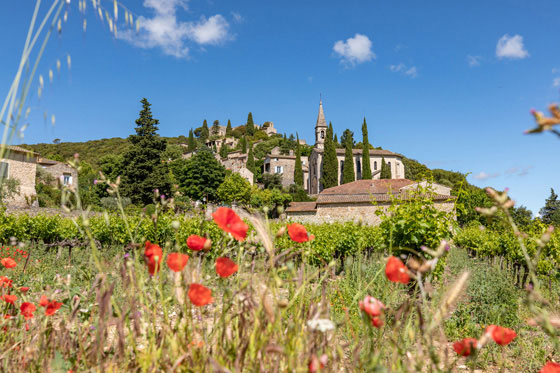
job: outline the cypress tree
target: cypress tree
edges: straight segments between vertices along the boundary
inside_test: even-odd
[[[322,172],[321,183],[324,188],[328,188],[333,187],[338,185],[338,161],[336,151],[336,146],[333,140],[333,130],[332,123],[329,123],[325,139],[324,148],[324,155],[322,168]]]
[[[190,151],[194,151],[196,148],[196,142],[194,138],[194,134],[192,128],[191,128],[189,132],[189,134],[187,146],[187,150]]]
[[[334,139],[333,141],[335,145],[335,148],[338,148],[339,146],[339,144],[338,139],[336,134],[334,135]]]
[[[381,170],[380,175],[380,179],[392,179],[391,170],[389,166],[385,161],[384,157],[382,157]]]
[[[299,142],[299,136],[296,132],[297,143],[296,144],[296,155],[294,173],[294,183],[298,186],[302,187],[303,189],[304,182],[304,178],[301,157],[301,150]]]
[[[153,190],[158,189],[160,193],[168,195],[171,189],[171,183],[169,171],[167,163],[162,162],[162,155],[168,145],[166,141],[157,134],[159,121],[153,118],[150,107],[151,105],[145,97],[141,101],[143,107],[136,122],[135,135],[131,135],[127,138],[131,145],[123,157],[126,161],[122,175],[122,191],[123,195],[128,197],[136,204],[147,204],[152,203],[154,195]]]
[[[247,121],[246,126],[246,134],[249,136],[253,136],[255,132],[255,128],[253,120],[252,114],[253,113],[249,112]]]
[[[365,116],[362,127],[363,140],[362,161],[362,179],[371,179],[372,177],[370,161],[369,145],[367,125]]]
[[[226,137],[231,137],[233,134],[232,125],[231,127],[231,122],[228,118],[228,121],[226,129]]]
[[[209,136],[209,130],[208,125],[206,119],[205,119],[203,123],[200,135],[200,138],[203,142],[204,143],[208,140]]]
[[[221,158],[227,158],[228,152],[229,151],[228,146],[227,144],[223,144],[220,149],[220,151],[219,153]]]
[[[248,169],[253,173],[253,181],[255,180],[256,172],[255,165],[255,161],[253,155],[253,148],[251,143],[250,142],[247,144],[249,149],[248,152],[246,167]]]
[[[247,141],[245,137],[242,137],[240,141],[241,145],[241,152],[244,154],[248,153],[247,152]]]
[[[355,181],[354,163],[352,151],[352,147],[353,141],[352,134],[349,130],[345,132],[346,136],[345,137],[345,157],[343,171],[343,177],[342,184],[344,184]]]

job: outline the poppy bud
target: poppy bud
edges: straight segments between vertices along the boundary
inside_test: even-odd
[[[278,305],[280,308],[284,308],[288,306],[288,300],[284,299],[282,299],[278,301]]]
[[[286,231],[286,226],[283,226],[277,231],[276,236],[278,238],[284,235]]]
[[[212,241],[210,239],[206,239],[205,244],[204,242],[203,250],[205,251],[209,251],[212,245]]]

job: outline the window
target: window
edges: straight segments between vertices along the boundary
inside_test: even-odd
[[[8,178],[9,176],[8,172],[9,170],[9,164],[6,162],[0,162],[0,179]]]
[[[324,139],[325,137],[325,133],[323,129],[321,132],[321,139]]]
[[[71,174],[65,173],[64,173],[62,178],[63,180],[63,185],[71,185],[72,183],[72,178]]]
[[[374,161],[374,170],[377,170],[377,161]]]
[[[340,179],[339,184],[343,184],[343,178],[344,166],[344,162],[342,159],[340,162],[340,168],[339,166],[340,172]]]
[[[283,173],[283,167],[281,166],[276,166],[275,171],[276,174],[280,174]]]
[[[356,179],[358,180],[362,179],[361,170],[361,162],[358,158],[356,161],[357,177]]]

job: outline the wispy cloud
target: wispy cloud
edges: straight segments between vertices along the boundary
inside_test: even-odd
[[[240,23],[244,22],[245,20],[243,16],[239,13],[234,11],[235,12],[231,12],[232,17],[235,22]]]
[[[514,166],[506,170],[504,174],[507,176],[517,176],[522,177],[527,175],[531,172],[530,171],[535,167],[531,165],[529,166]]]
[[[477,180],[482,181],[498,177],[501,174],[497,173],[493,173],[489,174],[483,171],[482,171],[477,174],[473,175],[473,178]]]
[[[127,30],[119,34],[119,38],[127,41],[136,46],[147,49],[160,48],[165,54],[180,58],[187,57],[189,53],[188,40],[200,45],[218,45],[233,38],[229,31],[230,25],[222,15],[218,14],[207,18],[203,16],[196,22],[179,20],[177,13],[179,9],[188,10],[188,0],[144,0],[143,5],[153,10],[154,14],[151,18],[142,16],[138,17],[139,25],[138,34],[132,30]]]
[[[416,66],[407,66],[403,63],[398,63],[400,64],[390,65],[389,68],[391,72],[393,72],[397,73],[401,73],[411,78],[416,78],[418,75],[418,70]]]
[[[376,58],[376,54],[372,50],[372,42],[367,36],[357,33],[354,37],[346,39],[346,41],[340,40],[334,43],[333,50],[341,60],[341,63],[348,67],[352,67],[358,64],[366,62]]]
[[[517,34],[513,36],[506,34],[498,40],[496,48],[496,55],[498,58],[521,59],[529,57],[529,54],[525,47],[523,43],[523,37]]]
[[[557,77],[553,79],[553,86],[556,87],[560,87],[560,77]]]
[[[479,56],[467,55],[467,62],[470,67],[473,67],[480,66],[482,58],[483,57]]]

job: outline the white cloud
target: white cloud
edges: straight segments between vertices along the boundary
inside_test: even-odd
[[[138,17],[139,25],[138,34],[133,30],[125,30],[119,34],[119,38],[126,40],[139,47],[148,49],[153,48],[160,48],[166,54],[180,58],[188,56],[189,50],[187,43],[189,39],[200,45],[216,45],[233,38],[229,33],[229,25],[226,19],[218,14],[209,18],[201,17],[200,22],[186,22],[178,20],[177,11],[181,8],[187,10],[188,0],[144,0],[143,6],[154,10],[154,16],[150,18],[142,16]]]
[[[557,77],[553,79],[553,86],[556,87],[560,87],[560,77]]]
[[[513,36],[506,34],[498,40],[496,48],[496,57],[500,58],[521,59],[529,57],[529,53],[525,48],[523,42],[523,37],[517,34]]]
[[[242,23],[244,20],[244,18],[240,13],[236,12],[231,12],[232,17],[234,21],[238,23]]]
[[[560,68],[554,67],[556,68],[552,68],[552,70],[551,70],[553,74],[555,74],[559,72],[560,72]]]
[[[354,66],[357,64],[369,61],[376,58],[375,54],[372,50],[372,42],[367,36],[357,33],[353,38],[349,38],[345,41],[340,40],[335,43],[333,47],[334,52],[341,58],[341,62],[347,66]]]
[[[470,67],[472,67],[479,66],[481,62],[482,58],[481,56],[477,56],[467,55],[467,62]]]
[[[413,66],[407,67],[404,63],[400,63],[395,65],[390,65],[389,68],[391,72],[399,73],[399,72],[411,78],[415,78],[418,76],[418,72],[417,67]]]
[[[481,171],[481,172],[473,176],[474,179],[482,181],[493,178],[497,177],[501,174],[497,173],[495,173],[489,174],[485,172]]]

